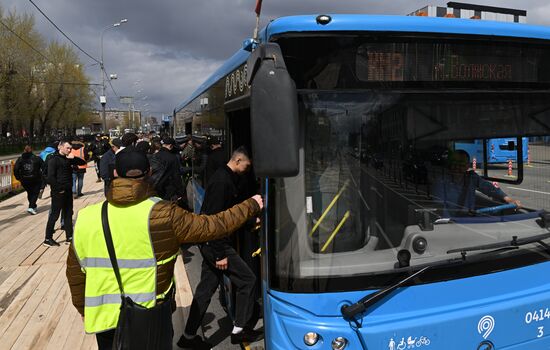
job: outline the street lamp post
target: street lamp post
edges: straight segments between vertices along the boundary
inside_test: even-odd
[[[104,66],[103,35],[107,29],[119,27],[122,23],[127,23],[128,21],[127,19],[123,19],[118,22],[108,26],[102,29],[100,37],[101,58],[100,65],[100,72],[102,80],[102,93],[100,97],[100,103],[102,107],[102,116],[103,132],[107,132],[106,113],[106,96],[105,75],[106,75],[105,71]]]

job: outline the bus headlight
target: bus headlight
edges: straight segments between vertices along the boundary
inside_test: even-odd
[[[317,333],[313,332],[309,332],[304,335],[304,343],[309,346],[313,346],[314,345],[318,342],[319,338],[319,336]]]
[[[347,345],[348,341],[346,338],[342,337],[336,337],[332,342],[332,349],[337,350],[344,350]]]

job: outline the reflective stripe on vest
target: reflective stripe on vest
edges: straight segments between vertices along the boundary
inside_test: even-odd
[[[117,263],[119,268],[140,268],[153,267],[157,265],[155,259],[117,259]],[[94,267],[104,267],[111,268],[112,266],[110,258],[85,258],[80,261],[80,263],[83,268]]]
[[[118,321],[121,299],[119,287],[113,270],[104,238],[101,220],[101,210],[102,202],[82,209],[79,213],[75,224],[74,237],[74,248],[81,266],[86,275],[85,296],[85,312],[84,325],[86,333],[95,333],[115,328]],[[149,219],[152,208],[160,200],[154,197],[131,206],[125,207],[118,207],[108,204],[109,223],[125,293],[135,302],[145,307],[149,308],[154,306],[158,297],[164,295],[166,291],[156,292],[156,280],[157,266],[173,258],[157,262],[153,250],[149,229]]]

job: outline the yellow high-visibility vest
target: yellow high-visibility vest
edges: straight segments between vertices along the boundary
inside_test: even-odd
[[[161,199],[157,198],[150,198],[132,206],[119,207],[108,204],[109,225],[125,294],[135,302],[147,308],[155,306],[157,299],[164,297],[171,287],[161,293],[156,290],[156,280],[157,266],[164,264],[176,258],[178,254],[157,263],[154,253],[149,228],[149,219],[152,208]],[[79,211],[75,226],[73,238],[74,248],[82,270],[86,274],[84,320],[84,326],[86,333],[96,333],[116,328],[120,312],[121,298],[120,291],[110,259],[103,232],[101,216],[102,202],[87,207]]]

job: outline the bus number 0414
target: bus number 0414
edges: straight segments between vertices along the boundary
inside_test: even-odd
[[[529,312],[526,313],[525,318],[525,323],[528,324],[535,322],[542,321],[546,319],[550,319],[550,311],[547,307],[545,310],[541,309],[537,311]]]

